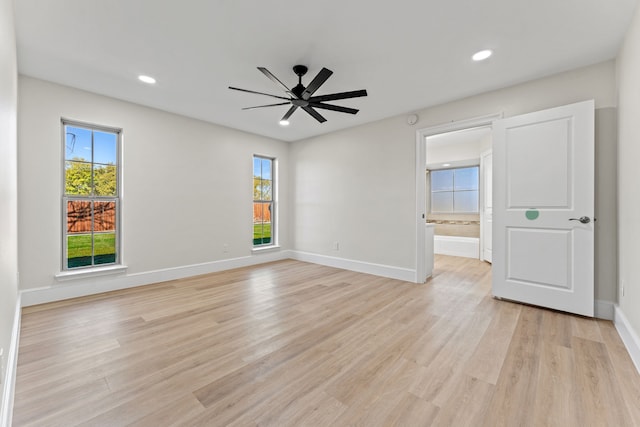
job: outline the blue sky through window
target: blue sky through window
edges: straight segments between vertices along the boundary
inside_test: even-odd
[[[265,180],[272,180],[272,175],[271,166],[272,162],[270,159],[266,159],[258,157],[254,157],[253,162],[253,173],[255,177],[260,177]]]
[[[98,131],[92,131],[89,129],[71,126],[65,126],[65,158],[68,160],[77,159],[81,159],[87,162],[92,162],[92,145],[91,138],[93,132],[93,162],[103,164],[116,164],[117,148],[117,134],[108,132]]]

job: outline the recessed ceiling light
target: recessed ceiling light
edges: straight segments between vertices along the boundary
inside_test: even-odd
[[[138,78],[141,81],[148,84],[154,84],[156,83],[156,79],[152,77],[145,75],[139,75]]]
[[[482,61],[488,58],[494,53],[490,50],[481,50],[483,51],[476,52],[471,58],[475,61]]]
[[[287,126],[291,123],[287,120],[280,120],[279,123],[282,126]]]

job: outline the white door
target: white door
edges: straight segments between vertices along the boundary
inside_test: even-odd
[[[480,165],[482,180],[482,195],[481,225],[482,229],[481,234],[481,260],[492,262],[492,234],[493,212],[493,203],[492,180],[493,176],[492,155],[492,150],[481,153]]]
[[[594,316],[594,101],[588,101],[500,120],[494,122],[493,149],[494,192],[493,217],[493,294],[498,297],[588,316]]]

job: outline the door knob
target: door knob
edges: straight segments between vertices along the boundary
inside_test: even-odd
[[[591,220],[590,218],[586,216],[583,216],[579,218],[570,218],[569,221],[578,221],[582,223],[583,224],[587,224],[591,222]]]

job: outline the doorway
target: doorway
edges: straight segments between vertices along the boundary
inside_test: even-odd
[[[434,250],[435,254],[472,258],[490,262],[491,244],[491,167],[492,132],[491,127],[483,126],[426,136],[426,222],[434,227]]]
[[[427,140],[448,139],[444,136],[438,137],[438,135],[449,134],[455,135],[456,132],[461,136],[471,129],[487,129],[490,136],[493,121],[502,118],[502,114],[495,114],[421,129],[416,132],[416,226],[417,243],[416,250],[416,283],[425,283],[428,275],[425,244],[426,240],[425,224],[428,219],[429,207],[427,200],[427,180],[425,176],[428,166],[434,167],[435,162],[427,159]],[[482,215],[479,225],[481,229],[479,234],[485,235],[491,232],[482,221],[486,219],[481,206],[478,213]],[[457,165],[464,166],[465,162],[461,158],[455,159],[450,162],[444,161],[440,162],[441,168],[445,168],[444,164],[449,163],[450,167]],[[478,234],[478,258],[485,253],[483,240]],[[479,167],[482,156],[487,150],[480,150],[476,160]],[[479,192],[484,193],[485,180],[479,185]]]

